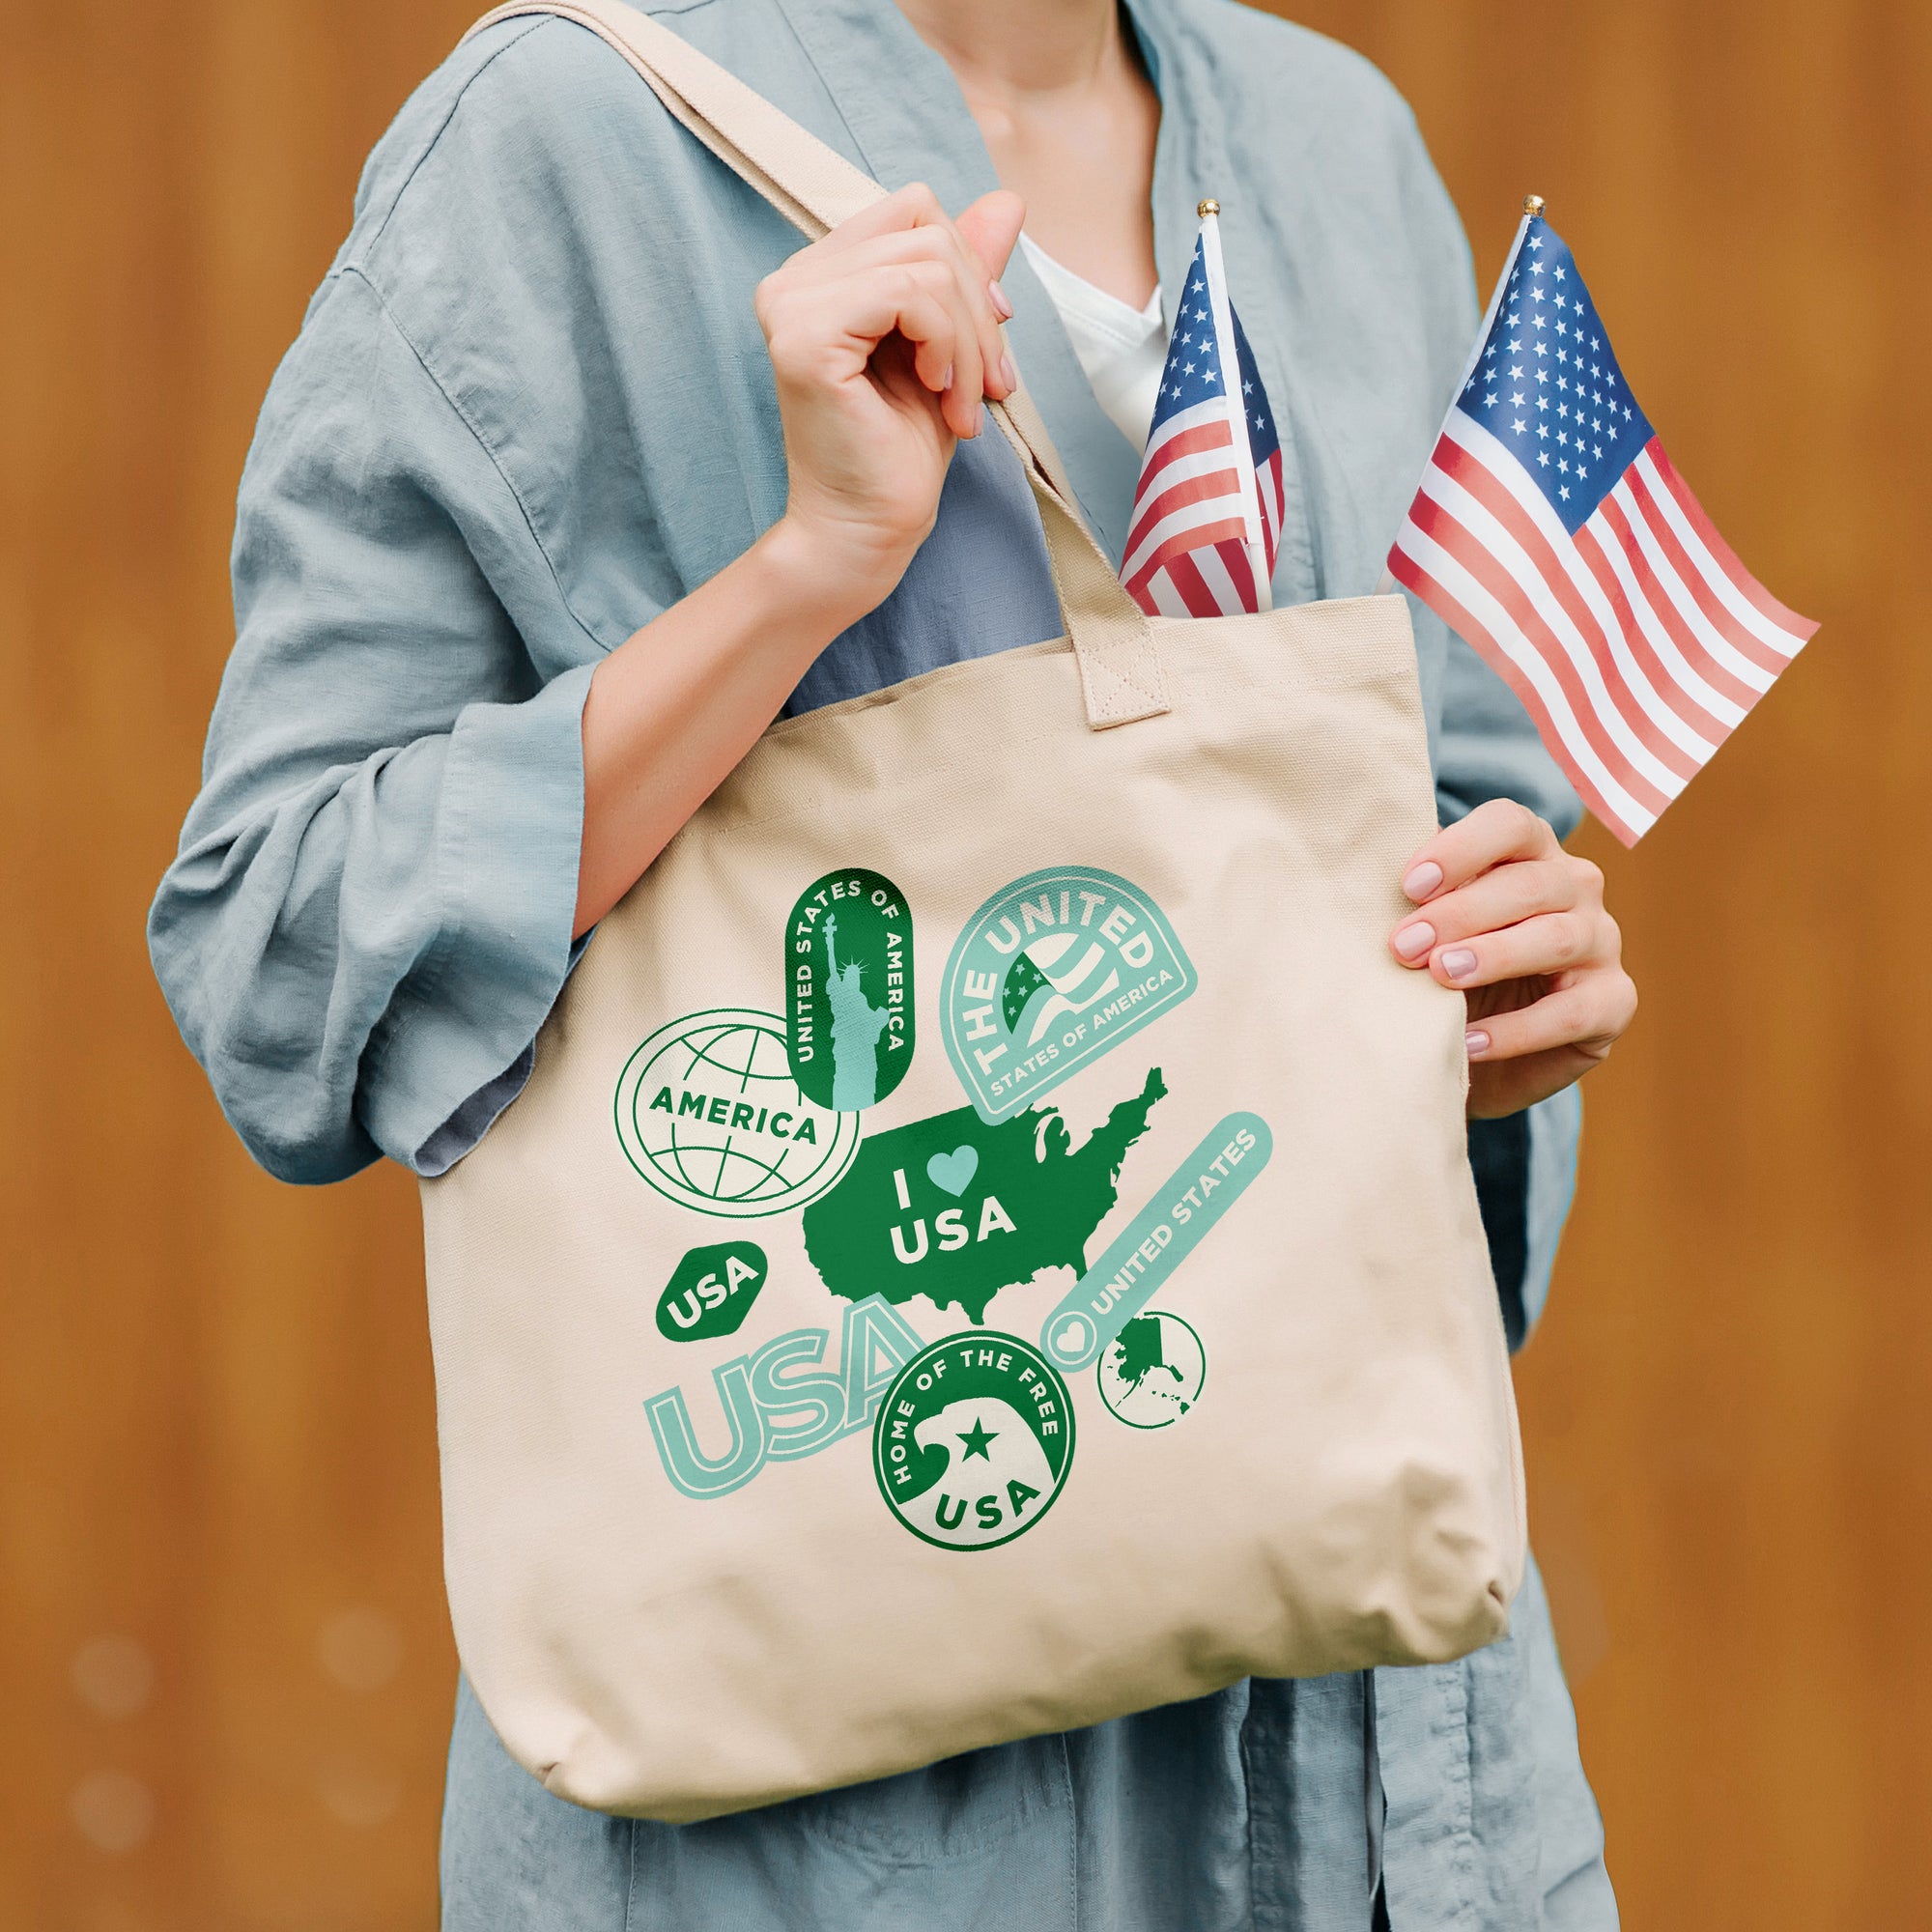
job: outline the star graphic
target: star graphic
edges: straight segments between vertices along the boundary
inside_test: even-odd
[[[976,1455],[991,1463],[987,1445],[998,1436],[999,1432],[986,1432],[977,1417],[972,1430],[958,1437],[966,1445],[965,1456],[960,1460],[969,1460]]]

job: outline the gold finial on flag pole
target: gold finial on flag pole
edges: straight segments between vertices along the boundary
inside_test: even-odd
[[[1205,198],[1198,204],[1197,214],[1204,219],[1209,215],[1218,215],[1220,212],[1220,204],[1214,198]]]
[[[1525,196],[1522,205],[1522,210],[1525,216],[1535,218],[1543,215],[1547,205],[1543,197],[1532,193]]]

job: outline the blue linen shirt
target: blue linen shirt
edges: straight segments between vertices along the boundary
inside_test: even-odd
[[[580,709],[600,657],[741,553],[784,507],[778,411],[751,292],[800,238],[674,124],[614,53],[565,21],[519,19],[469,42],[412,97],[364,170],[353,227],[270,389],[241,488],[234,561],[238,637],[210,732],[203,785],[151,915],[151,951],[178,1022],[250,1151],[284,1179],[327,1182],[386,1154],[427,1175],[458,1160],[524,1083],[533,1039],[569,972],[582,789]],[[1539,1587],[1532,1576],[1507,1640],[1452,1666],[1264,1685],[753,1815],[684,1829],[594,1818],[553,1798],[509,1763],[467,1691],[458,1711],[445,1833],[446,1923],[454,1927],[1104,1925],[1111,1928],[1367,1925],[1378,1823],[1391,1922],[1410,1928],[1614,1924],[1598,1829]],[[1477,327],[1467,246],[1406,107],[1373,69],[1329,42],[1217,0],[1134,0],[1130,14],[1163,104],[1153,189],[1157,259],[1167,286],[1183,279],[1201,195],[1218,196],[1231,283],[1284,437],[1288,507],[1273,592],[1281,604],[1369,590]],[[889,186],[924,179],[955,209],[997,183],[952,76],[887,0],[666,0],[650,10]],[[1030,496],[1009,450],[992,437],[960,447],[931,537],[892,597],[829,647],[791,700],[805,709],[1061,631]],[[1444,817],[1509,794],[1569,830],[1577,807],[1507,688],[1417,605],[1418,667]],[[1574,1093],[1472,1140],[1513,1336],[1540,1306],[1575,1168]],[[1119,556],[1138,463],[1092,395],[1049,299],[1018,256],[1007,274],[1015,352],[1100,542]]]

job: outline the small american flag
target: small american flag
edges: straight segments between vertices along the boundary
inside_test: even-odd
[[[1388,560],[1388,570],[1456,630],[1517,691],[1549,750],[1593,811],[1626,846],[1634,846],[1775,681],[1818,626],[1776,602],[1735,556],[1678,474],[1628,386],[1569,249],[1537,212],[1525,217],[1469,368]]]
[[[1227,295],[1214,204],[1202,204],[1203,225],[1174,327],[1138,485],[1121,576],[1125,587],[1145,611],[1178,617],[1226,615],[1270,609],[1269,587],[1284,513],[1283,461],[1274,421],[1249,347]]]

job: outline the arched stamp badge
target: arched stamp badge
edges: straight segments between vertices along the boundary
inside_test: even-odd
[[[674,1204],[710,1215],[737,1219],[771,1215],[801,1206],[831,1189],[850,1166],[860,1142],[859,1115],[824,1107],[802,1090],[790,1069],[785,1025],[777,1015],[752,1009],[721,1009],[691,1014],[659,1029],[634,1051],[621,1072],[614,1098],[615,1129],[626,1156],[640,1176]]]
[[[888,1391],[874,1422],[874,1472],[881,1493],[903,1524],[922,1540],[946,1549],[981,1549],[1008,1543],[1033,1527],[1058,1498],[1071,1464],[1075,1421],[1066,1383],[1042,1354],[1011,1335],[984,1330],[956,1334],[923,1350],[905,1365]]]
[[[941,1025],[949,1056],[980,1117],[990,1124],[1011,1117],[1189,997],[1199,980],[1166,916],[1144,893],[1115,874],[1084,866],[1043,869],[1015,881],[984,903],[963,928],[948,961],[940,995]]]

